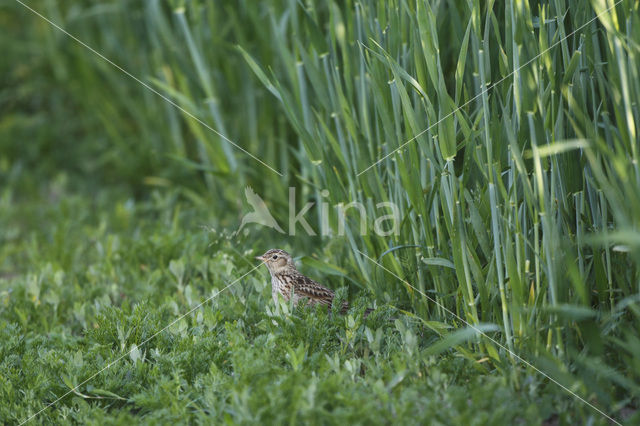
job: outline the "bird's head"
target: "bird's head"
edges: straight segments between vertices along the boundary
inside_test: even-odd
[[[262,255],[256,257],[256,259],[262,261],[267,267],[271,273],[279,273],[292,268],[295,269],[295,265],[292,258],[286,251],[279,249],[270,249]]]

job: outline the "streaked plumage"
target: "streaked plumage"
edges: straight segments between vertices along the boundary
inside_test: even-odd
[[[275,303],[279,293],[288,302],[292,296],[295,306],[300,300],[305,299],[312,305],[321,304],[331,307],[335,294],[333,290],[325,287],[300,273],[297,269],[292,258],[286,251],[278,249],[271,249],[261,256],[255,257],[266,265],[270,272],[272,285],[272,296]],[[344,302],[341,310],[344,312],[349,308],[347,302]]]

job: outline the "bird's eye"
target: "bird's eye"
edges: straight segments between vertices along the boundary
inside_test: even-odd
[[[273,255],[272,259],[274,259],[274,260],[278,258],[278,256],[277,255]]]

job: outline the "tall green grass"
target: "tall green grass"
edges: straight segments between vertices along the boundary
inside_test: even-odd
[[[79,5],[68,2],[44,1],[41,11],[133,73],[144,78],[176,102],[285,174],[283,179],[232,148],[221,139],[15,5],[12,10],[39,32],[37,40],[46,40],[39,66],[53,71],[52,81],[68,87],[84,131],[101,135],[101,142],[92,144],[93,172],[113,180],[125,172],[134,185],[179,185],[190,199],[209,204],[222,225],[233,226],[236,219],[228,211],[240,211],[239,190],[248,183],[267,201],[281,223],[286,223],[288,186],[297,186],[300,203],[312,200],[337,204],[358,201],[367,206],[368,234],[360,235],[357,215],[350,213],[346,235],[311,239],[326,262],[337,263],[374,298],[415,312],[444,334],[444,325],[463,326],[441,307],[448,307],[471,324],[496,323],[502,330],[492,336],[581,395],[615,410],[639,395],[640,367],[634,354],[640,352],[638,294],[640,287],[640,170],[638,165],[640,80],[640,26],[637,2],[624,0],[614,7],[612,0],[533,2],[426,1],[262,2],[153,1]],[[488,356],[498,370],[506,372],[516,360],[489,340],[481,339],[458,350],[474,361]],[[374,204],[385,201],[396,203],[402,213],[399,234],[381,238],[372,232],[373,219],[381,214]],[[434,298],[430,302],[359,254],[360,250],[378,258],[388,268]],[[272,239],[271,243],[306,250],[309,238]],[[337,215],[329,223],[337,231]],[[517,385],[524,377],[512,375]]]
[[[304,166],[317,188],[328,188],[333,203],[357,200],[371,206],[369,216],[377,215],[370,200],[397,202],[403,218],[400,234],[391,238],[357,234],[354,227],[346,237],[350,261],[366,287],[379,298],[407,298],[412,307],[433,320],[456,322],[434,304],[405,288],[358,254],[358,249],[379,255],[383,263],[471,323],[493,322],[502,326],[500,338],[509,349],[538,358],[551,374],[586,393],[607,401],[607,384],[616,383],[637,396],[638,369],[628,370],[638,324],[636,297],[638,290],[638,233],[640,181],[637,164],[638,64],[637,4],[627,1],[607,11],[614,3],[554,2],[550,4],[457,2],[365,2],[270,9],[270,37],[279,40],[276,61],[259,63],[246,48],[240,49],[257,76],[274,94],[297,136],[296,143],[307,153]],[[499,366],[507,355],[484,340],[484,350]],[[606,360],[606,369],[596,360],[606,352],[619,354]],[[269,68],[296,70],[284,75],[268,72]],[[447,259],[453,267],[447,267],[435,259]],[[635,379],[623,379],[624,371]]]

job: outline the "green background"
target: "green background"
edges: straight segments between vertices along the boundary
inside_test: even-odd
[[[33,419],[32,423],[323,423],[545,424],[608,423],[605,417],[552,382],[551,378],[619,422],[638,422],[640,330],[640,180],[638,124],[640,120],[640,18],[638,1],[422,1],[96,1],[39,0],[25,3],[143,82],[147,88],[14,0],[3,0],[0,11],[0,422],[18,424],[67,392],[71,393]],[[332,288],[354,306],[346,316],[272,303],[266,267],[250,273],[204,306],[197,306],[257,265],[253,257],[273,247],[285,248],[298,259],[302,272]],[[235,234],[243,215],[251,210],[243,196],[250,185],[287,231],[290,186],[296,188],[296,212],[308,202],[363,203],[368,221],[364,236],[354,210],[349,214],[344,235],[339,235],[337,214],[329,216],[332,235],[309,236],[299,227],[294,237],[254,224]],[[379,201],[397,204],[401,219],[397,235],[379,236],[372,231]],[[194,116],[283,174],[274,173],[198,122]],[[306,218],[318,232],[321,219],[313,209]],[[192,307],[195,312],[149,339]],[[119,361],[84,384],[88,378],[119,357]],[[546,377],[512,354],[517,354],[545,373]],[[367,306],[377,307],[373,315],[362,318]]]

